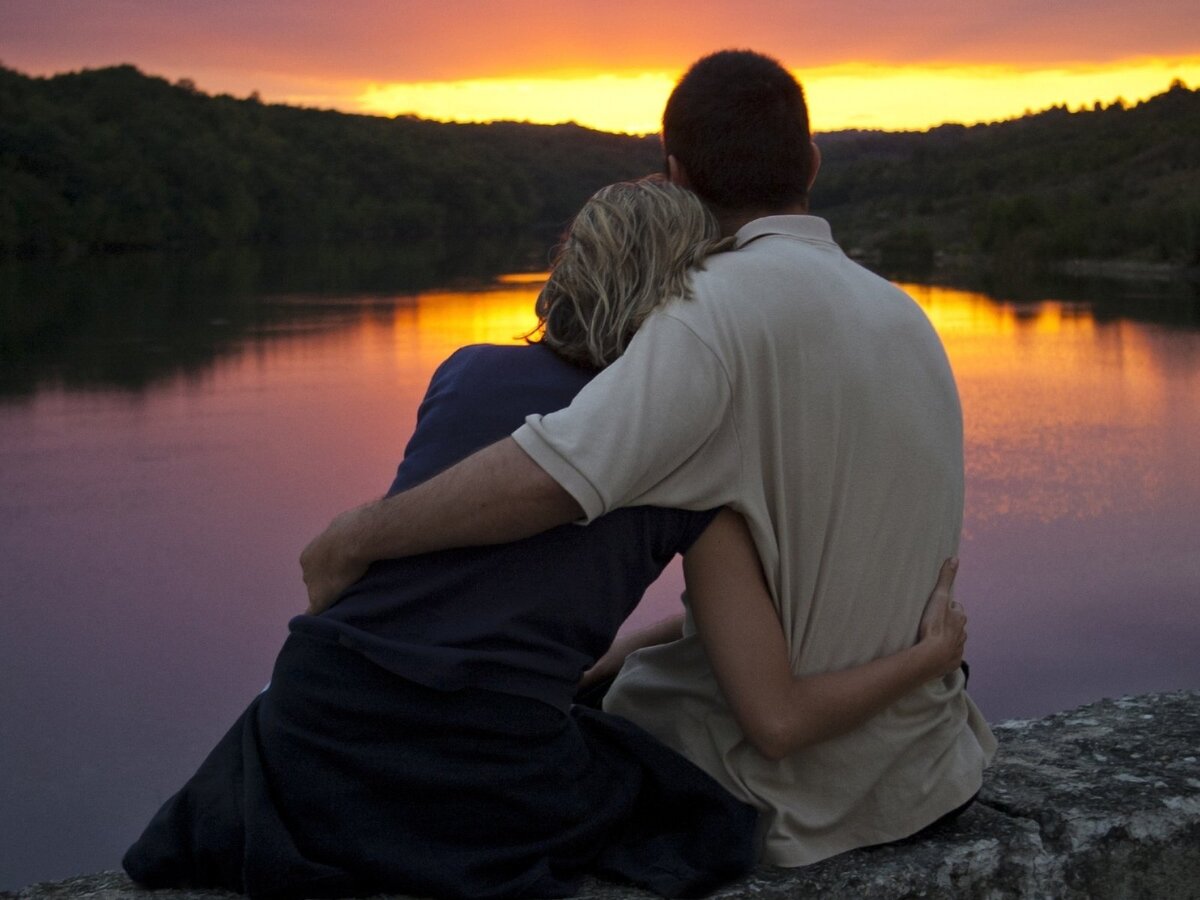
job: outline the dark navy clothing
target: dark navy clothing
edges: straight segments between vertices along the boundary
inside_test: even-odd
[[[618,628],[671,558],[687,549],[716,513],[641,507],[615,511],[585,527],[569,524],[519,542],[491,547],[460,549],[377,563],[321,617],[296,617],[290,629],[337,641],[359,650],[376,664],[428,687],[450,690],[471,686],[536,698],[566,709],[582,671],[607,649]],[[435,373],[390,494],[409,488],[516,429],[530,413],[549,413],[566,406],[593,374],[563,361],[546,347],[475,345],[456,352]]]
[[[669,897],[702,895],[748,870],[754,859],[755,811],[727,793],[702,771],[625,719],[580,707],[565,714],[539,701],[481,690],[438,691],[397,676],[339,645],[294,632],[279,653],[269,689],[254,700],[181,791],[164,805],[122,861],[131,878],[146,887],[223,887],[268,900],[397,894],[478,900],[563,897],[575,893],[584,874],[625,881]]]
[[[673,553],[685,549],[711,519],[711,514],[632,508],[514,544],[377,563],[327,614],[294,618],[266,691],[257,696],[184,787],[164,804],[122,861],[131,878],[148,887],[222,887],[265,898],[327,897],[387,893],[480,900],[567,897],[587,874],[622,880],[670,897],[701,895],[748,870],[755,860],[755,813],[691,763],[625,719],[582,707],[566,708],[580,671],[607,647],[621,621]],[[589,377],[540,347],[471,347],[452,356],[434,378],[393,489],[404,489],[512,430],[526,414],[561,408]]]

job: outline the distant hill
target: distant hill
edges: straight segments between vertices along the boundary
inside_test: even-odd
[[[1200,264],[1200,93],[1176,82],[1168,91],[1128,109],[1118,104],[1072,113],[1062,106],[1007,122],[969,127],[948,124],[923,133],[845,132],[817,136],[825,159],[813,195],[813,211],[829,218],[844,246],[868,257],[917,262],[937,254],[984,255],[1003,266],[1026,266],[1066,259],[1125,260],[1193,266]]]
[[[442,237],[560,229],[590,194],[604,184],[662,169],[658,140],[608,134],[570,125],[548,127],[513,123],[450,125],[403,117],[392,119],[291,107],[199,93],[188,82],[173,83],[123,66],[35,79],[0,67],[0,251],[34,253],[239,244],[279,244]]]
[[[657,139],[604,134],[572,125],[456,125],[305,109],[200,93],[186,81],[173,84],[122,65],[39,79],[0,67],[0,253],[41,254],[147,248],[383,241],[419,237],[451,241],[474,235],[558,230],[596,187],[661,168]],[[1178,83],[1165,93],[1128,109],[1118,105],[1073,113],[1061,107],[1008,122],[970,127],[944,126],[922,133],[842,132],[818,136],[825,161],[813,195],[813,212],[829,218],[842,245],[867,259],[916,266],[931,265],[937,257],[988,258],[1003,266],[1034,266],[1067,259],[1125,260],[1188,266],[1200,265],[1200,93]]]

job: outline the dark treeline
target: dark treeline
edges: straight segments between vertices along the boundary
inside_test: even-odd
[[[936,253],[970,258],[989,257],[998,269],[1027,268],[1069,259],[1118,260],[1200,266],[1200,93],[1177,82],[1164,93],[1127,109],[1123,103],[1073,112],[1062,106],[1007,122],[969,127],[948,124],[923,133],[841,132],[817,137],[825,159],[814,193],[814,209],[830,219],[845,246],[880,261],[931,263]]]
[[[49,255],[27,260],[0,257],[0,397],[32,393],[40,384],[51,383],[70,388],[115,387],[136,391],[164,378],[202,376],[218,356],[244,351],[246,344],[274,339],[280,333],[339,327],[375,309],[385,315],[423,290],[457,284],[476,285],[492,280],[495,274],[545,262],[545,242],[508,236],[447,241],[407,239],[382,245],[361,243],[268,247],[239,246],[177,252],[93,253],[66,262]]]
[[[455,241],[470,235],[558,231],[595,188],[612,181],[639,176],[662,168],[657,139],[611,135],[571,125],[549,127],[520,124],[448,125],[402,117],[393,119],[263,104],[256,100],[202,94],[186,81],[172,84],[126,65],[44,78],[32,78],[0,67],[0,251],[28,255],[76,251],[259,244],[269,245],[440,238]]]
[[[661,168],[657,139],[604,134],[578,127],[516,124],[453,125],[304,109],[199,93],[187,81],[174,84],[125,66],[35,79],[0,67],[0,253],[34,255],[125,249],[433,240],[454,244],[465,236],[557,232],[592,191],[603,184]],[[1062,106],[1008,122],[970,127],[946,125],[924,133],[843,132],[820,135],[825,161],[813,198],[813,211],[829,218],[844,247],[887,265],[930,266],[936,258],[990,258],[1002,268],[1029,268],[1067,259],[1122,260],[1189,266],[1200,265],[1200,93],[1177,84],[1162,95],[1127,109],[1122,103],[1073,113]]]

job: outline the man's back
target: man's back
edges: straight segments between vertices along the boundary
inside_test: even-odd
[[[654,426],[683,435],[673,448],[679,465],[634,483],[613,485],[604,506],[642,503],[699,508],[725,503],[742,513],[750,524],[787,635],[794,670],[799,674],[838,670],[900,649],[914,642],[920,615],[941,561],[956,552],[962,512],[962,433],[957,393],[942,347],[923,313],[900,291],[848,260],[829,238],[826,223],[812,217],[784,216],[756,220],[739,232],[739,250],[709,259],[708,270],[694,277],[695,300],[674,302],[646,327],[647,345],[627,352],[649,395],[620,394],[630,375],[615,375],[608,403],[627,402],[650,411],[632,416],[619,444],[561,451],[603,495],[616,468],[642,472],[641,448],[659,441]],[[605,704],[684,752],[738,795],[764,809],[766,860],[782,865],[802,865],[853,847],[904,837],[964,802],[977,790],[992,740],[956,676],[927,686],[848,735],[771,764],[743,740],[690,626],[683,641],[637,654],[623,672]],[[530,424],[555,442],[553,416]],[[681,403],[677,378],[692,385],[694,401]],[[658,406],[662,393],[698,413]],[[545,454],[528,438],[521,444],[545,465]]]
[[[847,259],[830,239],[822,221],[811,217],[774,217],[757,220],[741,232],[742,250],[710,261],[710,271],[696,275],[697,302],[676,304],[671,313],[711,338],[730,372],[742,467],[739,495],[730,503],[751,521],[757,547],[777,602],[792,651],[793,667],[801,674],[847,667],[900,649],[915,640],[918,621],[942,560],[957,553],[963,502],[962,423],[956,386],[941,344],[924,314],[902,291]]]

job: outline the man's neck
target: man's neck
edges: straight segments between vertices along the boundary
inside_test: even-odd
[[[798,203],[781,208],[715,211],[720,225],[722,237],[732,236],[746,224],[756,219],[768,216],[785,215],[804,215],[808,213],[808,203]]]

